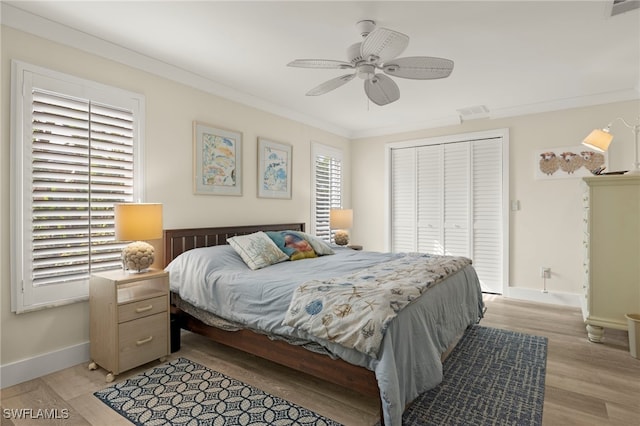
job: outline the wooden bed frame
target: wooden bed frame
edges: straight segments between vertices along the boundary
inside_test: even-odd
[[[182,328],[207,337],[215,341],[338,385],[351,389],[364,395],[374,397],[380,402],[380,395],[374,372],[365,368],[351,364],[339,359],[334,359],[282,341],[272,340],[266,336],[249,330],[225,331],[205,324],[187,313],[176,308],[175,312],[179,315]],[[253,233],[258,231],[305,230],[305,223],[207,228],[175,229],[164,230],[164,262],[165,266],[181,253],[191,249],[226,244],[227,238]],[[380,418],[382,422],[382,410]]]

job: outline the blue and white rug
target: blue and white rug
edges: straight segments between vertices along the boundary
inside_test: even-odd
[[[444,377],[442,382],[435,388],[420,395],[403,414],[403,426],[473,425],[509,425],[528,426],[541,425],[544,397],[547,353],[547,338],[487,327],[474,326],[467,329],[456,347],[445,361],[443,369]]]
[[[246,425],[288,425],[341,426],[340,424],[297,405],[217,372],[184,358],[179,358],[107,388],[94,393],[100,400],[136,425],[154,426],[159,425],[211,425],[215,426]]]

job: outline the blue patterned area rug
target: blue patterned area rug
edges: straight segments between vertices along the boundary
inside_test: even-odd
[[[437,387],[420,395],[403,415],[403,425],[427,426],[456,425],[541,425],[544,396],[547,350],[547,338],[481,326],[472,326],[466,330],[459,343],[445,361],[443,369],[444,379]]]
[[[278,397],[270,395],[265,392],[184,358],[179,358],[93,394],[100,400],[136,425],[154,426],[159,425],[226,425],[288,425],[341,426],[340,424]]]

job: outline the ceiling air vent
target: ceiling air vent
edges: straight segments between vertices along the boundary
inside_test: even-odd
[[[478,105],[480,106],[475,106],[458,109],[457,112],[459,113],[461,121],[465,121],[474,119],[489,118],[489,109],[483,105]]]
[[[640,8],[640,0],[613,0],[611,4],[611,16],[613,16],[630,11],[634,9]]]

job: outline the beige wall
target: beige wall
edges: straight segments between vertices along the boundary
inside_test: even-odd
[[[10,80],[11,58],[143,94],[146,98],[145,159],[146,201],[164,203],[164,227],[247,225],[265,223],[306,222],[309,227],[310,215],[310,148],[312,140],[343,148],[345,155],[345,199],[349,202],[350,181],[348,140],[315,128],[214,96],[210,94],[95,56],[2,26],[2,120],[0,160],[1,213],[0,274],[1,345],[0,365],[87,342],[89,337],[87,302],[18,315],[10,313],[10,243],[9,239],[10,143]],[[192,120],[243,132],[243,197],[193,195],[192,188]],[[291,200],[257,199],[257,136],[293,145],[293,194]]]
[[[503,119],[470,121],[456,126],[352,141],[351,153],[352,159],[354,228],[352,232],[352,241],[371,250],[385,250],[385,143],[501,128],[508,128],[510,133],[510,200],[520,200],[521,210],[510,213],[510,272],[509,283],[510,287],[542,290],[542,281],[539,275],[540,266],[551,267],[552,279],[546,281],[550,293],[580,293],[582,288],[582,265],[583,261],[582,234],[582,191],[579,178],[544,180],[534,180],[534,168],[536,164],[535,151],[540,149],[575,146],[595,127],[603,127],[615,117],[622,117],[630,123],[636,123],[640,113],[640,101],[611,104]],[[629,170],[633,161],[633,133],[618,120],[612,129],[615,136],[609,151],[609,170]]]
[[[627,102],[505,119],[473,121],[457,126],[351,141],[309,126],[241,105],[129,67],[2,26],[1,106],[0,197],[0,311],[1,330],[0,366],[88,342],[88,303],[81,303],[19,315],[10,312],[9,172],[10,60],[15,59],[144,94],[146,98],[146,137],[145,172],[147,201],[164,203],[164,227],[176,227],[310,221],[310,140],[344,148],[346,157],[346,205],[354,208],[353,242],[371,250],[384,250],[384,187],[384,145],[388,142],[501,128],[510,129],[510,198],[520,200],[522,210],[510,213],[510,285],[515,288],[540,289],[539,266],[550,266],[553,274],[547,285],[551,292],[579,293],[582,283],[582,205],[579,179],[551,180],[534,180],[534,150],[575,145],[594,127],[604,125],[614,117],[621,116],[633,122],[640,113],[640,102]],[[192,191],[192,120],[197,120],[243,132],[244,184],[243,197],[195,196]],[[269,200],[256,198],[256,140],[259,135],[293,145],[293,198],[289,200]],[[616,138],[610,152],[610,170],[629,168],[633,153],[631,132],[618,124],[615,128]]]

